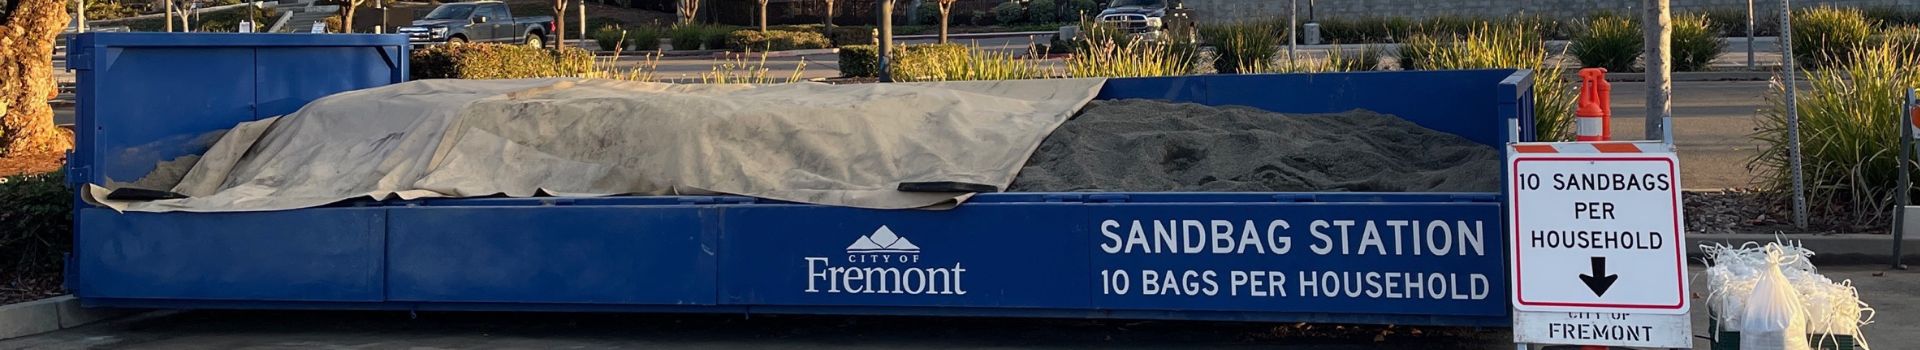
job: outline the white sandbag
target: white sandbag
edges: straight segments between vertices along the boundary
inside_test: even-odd
[[[1748,242],[1738,247],[1715,243],[1701,244],[1701,250],[1706,259],[1707,266],[1700,277],[1704,279],[1707,292],[1706,301],[1722,329],[1737,332],[1742,327],[1747,298],[1753,294],[1767,264],[1767,251],[1774,248],[1779,251],[1779,271],[1799,294],[1806,312],[1807,332],[1815,337],[1851,336],[1862,349],[1868,349],[1865,339],[1860,330],[1862,326],[1872,323],[1875,311],[1861,300],[1850,280],[1834,281],[1818,273],[1809,260],[1815,253],[1800,246],[1795,241],[1784,240],[1764,246],[1754,242]]]
[[[1804,302],[1780,269],[1781,252],[1777,245],[1770,245],[1767,250],[1767,260],[1752,294],[1746,298],[1739,330],[1741,348],[1749,350],[1806,350],[1810,348],[1807,342],[1807,317]]]

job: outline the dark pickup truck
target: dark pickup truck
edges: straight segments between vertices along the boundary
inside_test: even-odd
[[[449,3],[441,5],[420,19],[412,21],[410,25],[398,28],[395,32],[408,35],[411,41],[416,44],[483,42],[518,42],[533,46],[543,46],[545,35],[551,32],[554,18],[549,16],[514,17],[506,4],[498,1],[481,1],[477,2]]]

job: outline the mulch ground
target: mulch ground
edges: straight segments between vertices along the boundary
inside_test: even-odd
[[[1688,191],[1683,194],[1684,214],[1686,218],[1686,229],[1691,233],[1715,234],[1734,233],[1787,234],[1878,233],[1884,233],[1888,227],[1887,222],[1862,223],[1846,222],[1842,220],[1817,216],[1810,221],[1805,229],[1793,227],[1788,201],[1772,194],[1750,189],[1730,189],[1715,191]]]
[[[58,271],[35,271],[37,272],[19,273],[8,272],[0,275],[0,305],[31,301],[65,294],[62,284],[62,279]]]

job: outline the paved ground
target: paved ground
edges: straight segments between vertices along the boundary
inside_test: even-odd
[[[1480,349],[1500,347],[1511,341],[1510,334],[1500,329],[1448,329],[1395,327],[1396,334],[1376,342],[1379,327],[1304,336],[1292,325],[1204,322],[1105,321],[885,317],[686,315],[429,313],[412,320],[403,312],[189,312],[173,316],[86,327],[0,342],[0,349],[278,349],[282,348],[355,349],[603,349],[626,348],[696,349],[777,348],[798,349],[1005,348],[1131,348],[1406,349]],[[1329,329],[1333,326],[1312,325],[1318,329]]]
[[[400,312],[266,312],[196,311],[103,324],[0,342],[0,349],[258,349],[305,348],[400,349],[468,348],[662,348],[691,349],[766,348],[816,349],[827,348],[1200,348],[1251,347],[1289,349],[1446,348],[1508,348],[1512,335],[1503,329],[1473,329],[1394,327],[1394,334],[1375,341],[1381,327],[1371,325],[1360,330],[1325,331],[1331,325],[1313,325],[1317,331],[1303,331],[1296,325],[1211,322],[1109,321],[890,317],[590,314],[474,313],[423,313],[414,318]],[[1874,324],[1865,327],[1866,339],[1886,350],[1920,343],[1920,271],[1883,272],[1879,266],[1827,266],[1821,271],[1834,280],[1852,279],[1864,299],[1878,311]],[[1694,334],[1707,333],[1703,301],[1695,299]],[[1694,291],[1703,296],[1706,288],[1696,281]],[[1696,339],[1696,348],[1707,348],[1706,339]]]
[[[1683,187],[1690,189],[1708,189],[1751,186],[1752,172],[1746,169],[1747,162],[1758,152],[1760,146],[1751,139],[1759,109],[1765,106],[1764,96],[1769,86],[1767,81],[1729,81],[1725,82],[1674,82],[1673,87],[1673,131],[1681,159]],[[1646,107],[1646,84],[1637,82],[1612,83],[1614,110],[1613,132],[1616,139],[1644,139]]]

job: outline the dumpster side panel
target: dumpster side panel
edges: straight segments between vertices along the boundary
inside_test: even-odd
[[[1477,142],[1497,147],[1507,143],[1509,122],[1500,108],[1515,96],[1500,97],[1498,83],[1521,71],[1503,70],[1414,71],[1305,74],[1208,75],[1202,76],[1110,79],[1096,99],[1158,99],[1218,106],[1238,105],[1285,113],[1330,113],[1361,109],[1393,115],[1431,129],[1455,134]]]
[[[83,208],[75,218],[84,224],[77,230],[72,270],[74,294],[83,298],[313,301],[342,302],[383,301],[383,263],[386,210],[375,208],[325,208],[294,211],[233,213],[122,213],[100,208]]]
[[[723,208],[722,301],[728,304],[770,305],[915,306],[1028,308],[1089,308],[1087,291],[1093,280],[1087,273],[1087,249],[1080,249],[1086,239],[1076,218],[1084,212],[1074,205],[1055,203],[964,205],[951,210],[875,210],[803,205],[760,205]]]
[[[76,148],[69,169],[75,183],[105,184],[109,181],[131,182],[153,170],[158,162],[204,152],[225,130],[241,122],[290,113],[314,99],[333,93],[405,82],[408,45],[404,35],[318,35],[202,33],[84,33],[74,38],[68,65],[77,71]]]
[[[77,71],[81,88],[76,113],[77,146],[74,165],[92,165],[93,177],[86,183],[132,182],[152,171],[157,163],[182,156],[202,153],[215,142],[224,130],[244,121],[255,120],[252,105],[256,91],[256,77],[251,67],[255,59],[251,48],[108,48],[98,48],[94,58],[105,63]]]
[[[393,209],[388,251],[390,264],[387,276],[391,301],[713,305],[715,301],[716,224],[707,210],[694,206],[536,206],[532,207],[399,207]]]
[[[1192,310],[1359,314],[1388,314],[1502,317],[1507,314],[1499,203],[1113,203],[1089,205],[1085,225],[1093,228],[1085,248],[1092,248],[1092,273],[1102,277],[1098,291],[1090,291],[1097,305],[1104,308],[1147,310]]]
[[[293,113],[311,101],[336,93],[390,84],[404,81],[406,58],[397,47],[290,47],[258,51],[255,73],[260,79],[256,118],[265,118]]]
[[[725,207],[722,257],[722,303],[777,306],[933,307],[1128,310],[1149,314],[1211,311],[1249,313],[1241,316],[1213,315],[1208,319],[1270,319],[1284,315],[1331,314],[1325,318],[1372,324],[1385,315],[1459,317],[1446,321],[1501,319],[1507,314],[1498,202],[1409,203],[1313,203],[1281,202],[1253,203],[1097,203],[1102,200],[1125,200],[1128,194],[1101,193],[1078,198],[1095,203],[1058,202],[971,204],[949,211],[883,211],[794,205]]]

